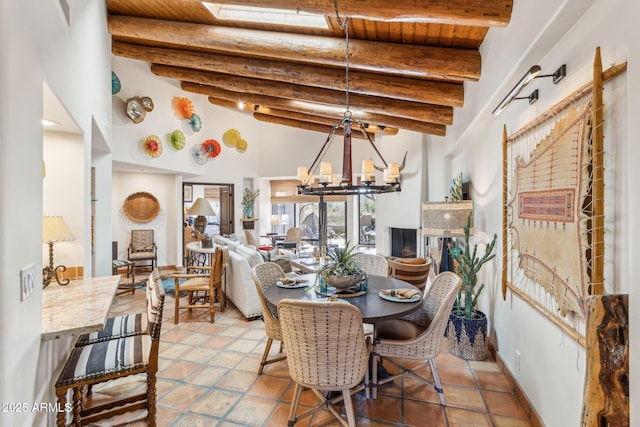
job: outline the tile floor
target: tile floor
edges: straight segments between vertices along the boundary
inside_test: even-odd
[[[231,304],[223,313],[217,311],[215,324],[209,323],[206,310],[191,314],[182,312],[178,326],[173,323],[174,298],[167,295],[162,330],[157,388],[157,420],[159,426],[286,426],[293,387],[285,361],[268,365],[261,376],[256,375],[266,339],[262,320],[248,322]],[[362,392],[353,397],[358,426],[472,426],[519,427],[532,426],[505,376],[494,361],[465,361],[449,354],[445,348],[437,360],[448,407],[441,407],[436,391],[412,379],[397,380],[380,388],[377,400],[366,400]],[[116,296],[112,308],[113,315],[144,310],[144,291],[140,290],[134,294]],[[144,378],[133,378],[115,385],[107,384],[95,387],[92,399],[100,399],[112,393],[140,391]],[[126,414],[101,422],[100,426],[126,425],[143,426],[146,422],[136,421],[145,416],[144,410]],[[335,426],[340,425],[327,410],[297,422],[296,426]],[[315,400],[310,391],[304,391],[302,404],[312,405]],[[279,345],[273,344],[272,351],[277,353]]]

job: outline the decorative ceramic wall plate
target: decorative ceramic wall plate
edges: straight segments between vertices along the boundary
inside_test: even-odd
[[[155,135],[149,135],[144,142],[144,149],[146,153],[150,156],[155,158],[159,157],[162,153],[163,149],[162,143],[159,138]]]
[[[178,151],[183,149],[185,145],[185,137],[184,133],[180,130],[174,130],[174,131],[170,133],[168,138],[170,144],[174,149]]]
[[[147,192],[137,192],[128,196],[124,203],[123,209],[127,217],[133,221],[141,223],[147,223],[154,219],[158,214],[160,210],[160,206],[158,200],[151,194]]]
[[[193,161],[198,165],[201,166],[206,164],[208,160],[208,156],[204,153],[201,147],[201,144],[196,144],[192,147],[191,152]]]
[[[206,156],[210,158],[214,158],[218,156],[219,155],[221,151],[221,147],[219,143],[215,140],[213,139],[208,139],[202,143],[201,148],[203,152]]]

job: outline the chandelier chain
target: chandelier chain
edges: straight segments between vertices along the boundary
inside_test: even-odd
[[[350,119],[352,114],[350,110],[350,54],[349,31],[349,18],[345,17],[344,21],[340,18],[338,9],[337,0],[334,0],[334,6],[336,15],[336,19],[338,24],[340,28],[345,34],[346,45],[345,72],[345,76],[346,84],[345,88],[346,96],[346,110],[343,117]]]

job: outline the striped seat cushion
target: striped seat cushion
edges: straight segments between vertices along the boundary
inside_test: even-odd
[[[150,349],[152,341],[150,335],[139,335],[120,339],[101,342],[73,349],[56,383],[56,387],[63,386],[86,380],[120,373],[148,366]]]
[[[121,316],[113,317],[107,319],[103,330],[80,336],[75,345],[77,347],[103,341],[116,339],[136,335],[148,333],[147,313],[137,313],[135,314],[129,314]]]

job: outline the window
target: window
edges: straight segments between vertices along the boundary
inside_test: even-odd
[[[376,236],[375,219],[375,200],[374,195],[368,194],[358,195],[359,201],[359,244],[364,245],[375,245]]]

